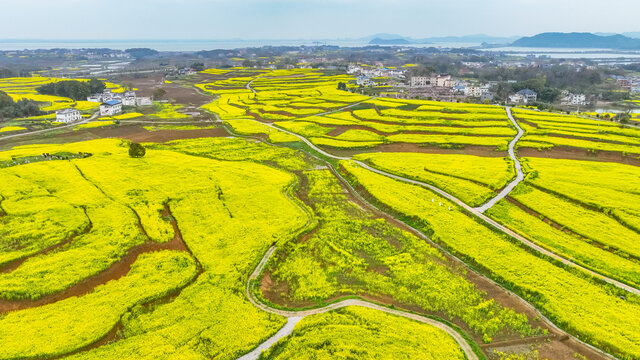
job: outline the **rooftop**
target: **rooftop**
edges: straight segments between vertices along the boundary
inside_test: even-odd
[[[79,110],[72,108],[67,108],[62,110],[56,111],[56,114],[69,114],[79,112]]]
[[[110,100],[105,102],[101,105],[107,105],[112,106],[116,105],[121,104],[121,101],[117,100]]]

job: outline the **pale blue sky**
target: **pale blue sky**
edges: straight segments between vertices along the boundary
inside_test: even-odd
[[[253,39],[300,39],[355,38],[383,32],[415,37],[476,34],[481,33],[499,36],[526,35],[549,31],[621,32],[640,31],[637,18],[640,13],[640,1],[633,0],[448,0],[279,0],[74,0],[1,0],[0,38],[11,39],[226,39],[234,38]]]

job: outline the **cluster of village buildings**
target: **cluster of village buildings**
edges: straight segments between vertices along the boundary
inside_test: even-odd
[[[414,76],[410,78],[409,87],[414,89],[423,88],[438,88],[447,89],[454,95],[460,95],[468,97],[474,97],[479,98],[483,101],[493,101],[493,95],[490,90],[492,86],[496,85],[498,83],[490,82],[483,84],[473,84],[463,80],[455,79],[450,75],[446,74],[433,74],[429,76]]]
[[[640,94],[640,76],[628,77],[621,76],[617,76],[613,75],[612,77],[618,84],[623,89],[628,91],[632,94]]]
[[[109,89],[105,89],[102,93],[94,94],[88,97],[87,96],[87,101],[100,103],[100,116],[112,116],[121,113],[123,106],[145,106],[153,104],[151,97],[138,97],[134,91],[128,91],[121,94],[115,93]],[[82,119],[82,115],[79,110],[72,108],[67,108],[56,112],[56,122],[69,123]]]

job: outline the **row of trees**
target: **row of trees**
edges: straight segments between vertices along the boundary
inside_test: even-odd
[[[51,83],[41,86],[36,89],[38,93],[42,94],[66,97],[76,100],[84,100],[91,94],[102,92],[107,86],[101,81],[96,79],[92,79],[87,82],[83,82],[75,80],[64,81]]]
[[[37,103],[29,100],[19,100],[18,102],[14,102],[12,98],[9,95],[2,91],[0,91],[0,120],[23,117],[36,116],[42,114]]]

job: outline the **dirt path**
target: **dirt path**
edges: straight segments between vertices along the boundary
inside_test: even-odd
[[[256,283],[255,281],[262,272],[267,262],[277,248],[272,245],[268,250],[250,277],[247,283],[246,295],[250,302],[255,306],[266,312],[287,317],[288,321],[286,325],[274,335],[251,352],[239,358],[238,360],[252,360],[257,359],[261,352],[267,349],[278,341],[278,340],[291,334],[296,323],[306,316],[319,314],[350,306],[359,306],[381,311],[390,314],[403,317],[434,326],[448,333],[459,345],[469,360],[478,360],[478,356],[474,352],[470,344],[466,341],[462,335],[447,325],[438,321],[419,315],[395,309],[388,308],[371,302],[357,299],[349,299],[336,302],[321,308],[299,311],[295,311],[283,310],[272,308],[265,304],[255,297],[253,289]]]
[[[524,176],[520,162],[515,153],[515,147],[520,138],[524,135],[523,129],[518,125],[517,121],[513,118],[510,107],[506,107],[506,112],[509,119],[519,132],[509,144],[508,153],[511,158],[514,162],[516,171],[516,178],[503,189],[498,195],[491,199],[480,207],[475,208],[476,211],[483,213],[509,194],[520,182],[524,180]]]
[[[166,250],[189,251],[184,242],[177,226],[176,220],[172,218],[171,223],[174,230],[174,236],[172,240],[166,243],[148,242],[130,248],[125,256],[113,264],[107,269],[93,276],[89,277],[59,293],[47,295],[37,300],[21,300],[13,301],[0,299],[0,314],[8,312],[37,307],[53,303],[75,296],[81,296],[89,293],[93,291],[95,287],[102,285],[112,280],[116,280],[126,275],[130,270],[132,265],[141,254],[150,252]],[[170,216],[170,210],[168,204],[165,204],[165,212]]]

